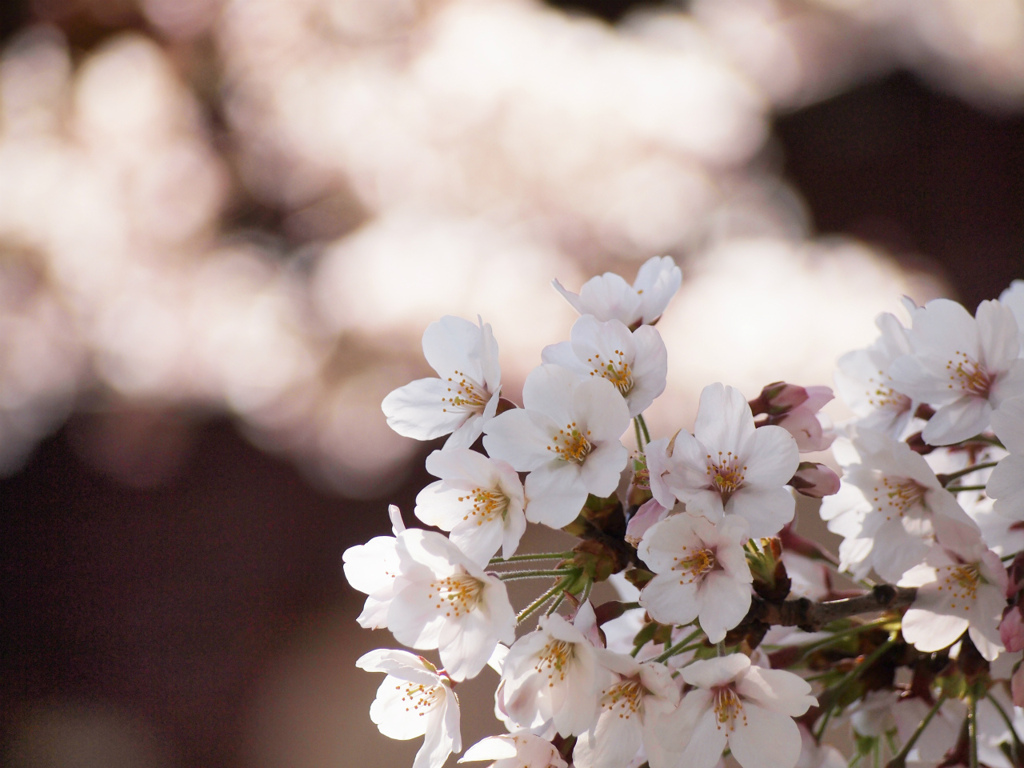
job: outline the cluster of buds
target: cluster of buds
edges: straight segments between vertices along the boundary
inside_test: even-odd
[[[469,747],[461,761],[489,761],[494,768],[715,768],[727,753],[744,768],[871,764],[1008,768],[1024,765],[1024,690],[1022,597],[1024,576],[1024,281],[1016,281],[998,300],[982,302],[975,316],[948,299],[907,306],[909,325],[883,314],[878,341],[839,359],[835,385],[856,417],[834,427],[820,413],[833,390],[775,382],[750,401],[734,388],[717,382],[703,389],[692,430],[677,427],[653,438],[643,413],[666,388],[667,350],[655,324],[680,286],[682,273],[669,257],[644,263],[633,285],[611,272],[591,280],[576,294],[554,285],[580,314],[567,340],[547,347],[525,382],[521,406],[502,398],[498,346],[487,323],[446,316],[424,332],[423,353],[436,374],[393,391],[382,404],[389,424],[402,435],[423,440],[450,435],[425,465],[438,480],[420,491],[413,512],[420,522],[440,530],[407,528],[397,508],[391,507],[392,532],[344,552],[345,576],[368,598],[358,620],[363,628],[387,629],[406,650],[376,650],[361,657],[359,667],[387,674],[369,713],[383,734],[395,738],[425,737],[413,768],[439,768],[462,747],[456,686],[489,665],[499,674],[493,710],[504,731]],[[820,515],[843,540],[837,556],[794,532],[795,493],[821,499]],[[571,551],[520,553],[520,540],[530,524],[568,532],[579,539]],[[533,600],[515,610],[506,582],[529,579],[543,585]],[[856,754],[842,756],[829,742],[836,728],[852,729]],[[800,456],[830,449],[843,476]],[[619,598],[594,604],[592,586],[612,581]]]

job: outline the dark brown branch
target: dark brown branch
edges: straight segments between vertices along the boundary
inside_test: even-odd
[[[807,631],[815,631],[833,621],[858,615],[888,610],[895,611],[908,607],[916,596],[916,588],[892,586],[886,583],[874,587],[869,593],[855,597],[819,603],[804,598],[775,602],[754,596],[751,608],[743,624],[759,623],[771,626],[796,626]]]

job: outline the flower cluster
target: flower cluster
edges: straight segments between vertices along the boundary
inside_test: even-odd
[[[414,514],[422,523],[448,533],[407,527],[392,506],[392,533],[345,551],[343,568],[351,585],[368,596],[358,622],[365,628],[387,628],[404,646],[437,653],[441,666],[403,650],[374,650],[357,661],[363,669],[387,673],[369,714],[383,734],[395,738],[425,737],[413,768],[440,768],[461,746],[457,685],[489,665],[499,673],[493,710],[506,731],[471,746],[461,760],[530,768],[714,768],[727,752],[743,768],[845,765],[828,740],[836,728],[852,728],[857,752],[849,763],[1024,766],[1024,665],[1024,281],[1016,281],[998,300],[982,302],[974,316],[950,300],[907,306],[908,324],[888,314],[878,318],[879,340],[839,359],[836,385],[855,417],[833,428],[819,411],[833,396],[829,387],[771,383],[750,401],[734,388],[717,382],[704,388],[692,430],[677,427],[653,440],[643,414],[666,387],[667,351],[655,324],[682,282],[673,259],[662,256],[644,264],[632,286],[614,273],[593,278],[576,294],[554,285],[580,314],[566,341],[547,346],[524,384],[521,407],[502,398],[497,344],[487,323],[445,316],[423,334],[424,354],[439,378],[418,380],[391,393],[382,404],[390,425],[402,434],[422,440],[451,435],[425,464],[438,479],[418,494]],[[796,493],[822,500],[820,515],[843,540],[837,557],[794,532]],[[569,552],[519,553],[527,523],[568,531],[580,540]],[[546,585],[534,600],[515,613],[505,583],[532,578]],[[800,455],[831,448],[843,476]],[[594,604],[592,585],[611,579],[620,598]]]

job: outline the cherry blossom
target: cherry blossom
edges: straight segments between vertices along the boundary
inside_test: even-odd
[[[911,450],[907,443],[897,441],[883,433],[865,429],[853,431],[852,439],[839,442],[836,452],[844,471],[840,492],[823,500],[820,513],[831,531],[845,537],[839,549],[841,567],[859,578],[864,578],[872,568],[884,579],[895,581],[906,571],[919,563],[938,534],[949,540],[964,537],[977,537],[978,527],[940,482],[924,458]]]
[[[582,315],[593,315],[599,320],[617,319],[630,328],[655,323],[681,285],[682,273],[671,257],[652,257],[642,265],[632,287],[619,275],[608,272],[590,279],[583,286],[578,295],[565,289],[557,279],[553,281],[554,288]]]
[[[640,663],[625,655],[605,653],[605,664],[614,669],[618,678],[603,689],[600,696],[598,712],[591,726],[579,735],[573,753],[574,768],[618,768],[628,764],[642,748],[646,750],[654,768],[658,768],[657,764],[662,750],[662,741],[667,738],[666,729],[672,726],[667,716],[676,709],[680,695],[679,687],[673,680],[671,670],[662,664],[652,662]]]
[[[936,298],[914,314],[910,337],[912,352],[896,358],[889,367],[888,372],[895,386],[902,392],[938,408],[922,432],[923,440],[932,445],[947,445],[961,441],[989,428],[991,413],[1004,400],[1024,393],[1024,360],[1020,360],[1021,339],[1015,318],[1010,308],[996,301],[982,301],[974,318],[957,302]]]
[[[746,526],[741,518],[727,519],[716,526],[705,518],[678,511],[647,530],[637,551],[639,556],[656,575],[642,590],[639,601],[654,620],[667,624],[688,624],[697,618],[711,643],[721,642],[727,632],[742,620],[750,606],[752,577],[741,543],[746,540]]]
[[[922,564],[910,569],[898,583],[902,586],[917,587],[916,598],[901,620],[903,637],[920,651],[931,652],[946,648],[959,639],[966,631],[982,656],[991,661],[1003,650],[998,627],[1006,604],[1007,575],[998,555],[985,547],[979,538],[931,547]]]
[[[993,508],[997,513],[1017,521],[1024,521],[1024,397],[1019,397],[1008,401],[992,415],[992,425],[996,434],[1010,452],[993,470],[987,484],[987,493],[995,499]]]
[[[631,418],[640,414],[665,390],[667,373],[667,351],[658,331],[653,326],[643,325],[631,332],[620,320],[601,321],[590,315],[584,315],[577,320],[571,331],[571,341],[548,346],[542,352],[543,361],[567,368],[583,376],[601,377],[611,382],[626,401]]]
[[[475,676],[484,667],[499,641],[508,644],[514,640],[515,617],[503,582],[485,573],[454,544],[442,535],[432,531],[409,529],[398,538],[396,547],[400,568],[395,578],[394,593],[388,612],[387,626],[399,642],[416,649],[438,649],[447,674],[456,681]]]
[[[667,731],[678,748],[672,765],[678,768],[712,768],[727,746],[742,768],[794,768],[801,753],[801,734],[793,718],[804,714],[816,701],[808,684],[801,678],[785,670],[766,669],[752,665],[749,657],[742,654],[731,655],[694,662],[681,670],[681,678],[694,689],[686,692],[679,707],[670,718],[676,729]]]
[[[576,626],[557,614],[540,618],[536,630],[522,636],[511,646],[503,664],[497,696],[498,708],[502,716],[519,727],[536,731],[543,730],[549,725],[562,736],[578,735],[590,726],[597,710],[599,692],[613,680],[613,674],[598,661],[598,648],[583,634],[593,620],[593,609],[585,603],[577,616]]]
[[[604,378],[580,379],[567,369],[545,363],[530,372],[523,387],[524,408],[504,412],[485,425],[484,446],[490,456],[506,461],[518,471],[526,473],[527,519],[553,527],[563,527],[575,519],[590,493],[602,497],[611,495],[617,488],[629,454],[619,440],[630,422],[628,409],[618,390]]]
[[[364,654],[356,662],[356,666],[367,671],[387,673],[370,708],[370,717],[382,734],[390,738],[404,740],[424,736],[424,741],[415,758],[412,768],[441,768],[451,753],[461,751],[460,716],[459,703],[448,678],[438,672],[434,666],[421,657],[405,651],[377,649]]]
[[[839,358],[834,376],[837,389],[842,399],[857,416],[856,424],[863,428],[881,431],[896,439],[903,436],[914,415],[918,402],[906,394],[896,389],[888,370],[891,363],[898,358],[911,352],[909,332],[893,314],[883,313],[876,318],[876,324],[882,335],[869,347],[848,352]]]
[[[423,335],[423,350],[426,360],[440,377],[419,379],[393,391],[383,400],[382,407],[389,425],[400,435],[420,440],[429,440],[451,433],[446,446],[467,448],[480,436],[483,423],[495,415],[500,394],[500,371],[497,346],[489,324],[478,324],[453,316],[447,316],[428,326]]]
[[[662,505],[672,507],[677,500],[685,503],[689,512],[703,515],[715,523],[727,514],[740,516],[748,522],[750,535],[754,537],[773,536],[793,517],[795,503],[793,496],[784,486],[791,479],[799,464],[799,453],[793,436],[781,427],[772,425],[756,428],[750,407],[739,390],[719,384],[708,385],[702,392],[693,435],[681,430],[672,440],[653,441],[646,449],[652,492]]]
[[[468,749],[460,759],[459,763],[487,760],[494,761],[486,768],[567,768],[567,764],[550,742],[528,732],[490,736],[485,738]]]
[[[426,471],[442,479],[427,486],[417,495],[415,513],[422,522],[450,532],[450,538],[471,560],[483,567],[500,547],[505,558],[513,555],[526,528],[524,489],[517,473],[508,463],[488,458],[473,450],[453,448],[431,453],[426,460]]]
[[[363,628],[374,629],[387,627],[387,615],[394,592],[395,578],[400,569],[400,561],[397,552],[397,539],[405,529],[398,507],[390,504],[389,511],[394,536],[374,537],[365,544],[351,547],[343,553],[343,569],[347,580],[352,587],[368,595],[357,621]]]

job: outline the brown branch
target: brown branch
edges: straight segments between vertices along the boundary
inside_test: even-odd
[[[806,631],[816,631],[832,621],[857,615],[887,610],[894,611],[908,607],[916,596],[917,588],[892,586],[888,584],[876,585],[869,593],[855,597],[818,603],[805,598],[781,601],[769,601],[755,595],[750,610],[741,625],[758,623],[770,626],[796,626]]]

